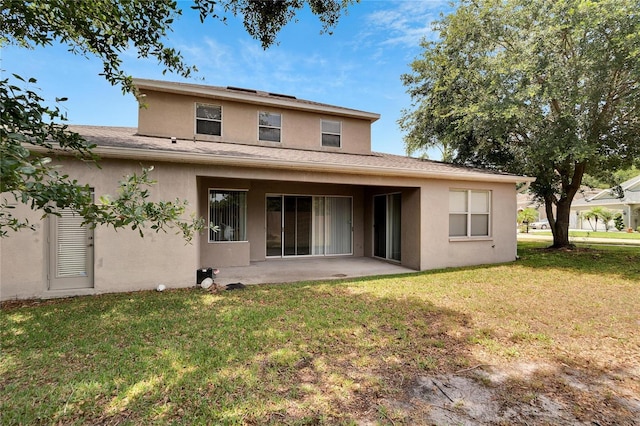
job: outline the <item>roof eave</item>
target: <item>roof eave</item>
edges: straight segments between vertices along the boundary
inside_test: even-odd
[[[478,174],[413,170],[396,167],[378,167],[355,165],[345,165],[319,162],[289,161],[250,158],[241,156],[236,156],[194,153],[159,150],[142,150],[134,148],[97,146],[93,152],[103,158],[118,159],[132,159],[148,161],[158,161],[213,165],[211,164],[239,167],[276,169],[281,170],[297,170],[370,176],[402,177],[491,182],[498,183],[510,183],[533,182],[535,178],[523,176],[476,173]],[[35,149],[31,145],[30,149],[43,153],[51,151],[43,148]],[[57,151],[57,153],[71,155],[67,152]]]

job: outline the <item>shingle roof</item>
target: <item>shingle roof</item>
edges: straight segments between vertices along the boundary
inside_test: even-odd
[[[144,159],[152,157],[164,161],[221,164],[235,164],[276,167],[291,169],[310,170],[321,170],[336,168],[345,173],[371,174],[402,177],[411,176],[473,180],[519,182],[532,180],[520,176],[449,164],[441,162],[376,152],[369,154],[354,154],[229,143],[195,141],[179,139],[173,144],[170,138],[151,137],[136,135],[137,129],[128,127],[70,126],[71,130],[77,132],[89,141],[97,145],[96,152],[103,157],[121,157],[126,152],[127,158]]]
[[[600,191],[593,195],[577,202],[574,202],[573,205],[578,207],[588,205],[602,205],[625,204],[635,204],[640,203],[640,175],[632,178],[620,184],[623,191],[623,198],[618,198],[618,193],[611,188]]]

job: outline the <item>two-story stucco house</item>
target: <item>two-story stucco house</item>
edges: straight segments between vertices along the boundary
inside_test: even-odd
[[[63,156],[56,160],[70,176],[93,186],[96,197],[114,192],[121,176],[140,171],[141,166],[155,166],[152,175],[158,184],[151,189],[155,199],[172,200],[178,198],[188,200],[191,208],[219,231],[206,230],[190,245],[173,233],[149,233],[141,239],[136,231],[115,231],[106,227],[83,229],[71,214],[40,219],[40,213],[23,209],[38,229],[12,234],[1,241],[0,299],[60,296],[149,289],[161,282],[177,288],[195,285],[195,270],[204,267],[239,266],[285,258],[352,256],[377,258],[416,270],[512,261],[516,258],[516,183],[532,179],[371,151],[371,125],[379,118],[378,114],[301,100],[291,96],[241,89],[136,79],[135,83],[145,100],[146,107],[139,110],[138,128],[76,126],[72,128],[97,145],[96,151],[102,158],[100,169]]]

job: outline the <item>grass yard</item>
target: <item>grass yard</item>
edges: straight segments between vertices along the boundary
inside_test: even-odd
[[[640,232],[633,232],[611,231],[607,232],[603,231],[571,230],[569,232],[569,237],[572,238],[588,237],[595,238],[622,239],[627,240],[640,240]],[[545,235],[550,236],[553,234],[549,231],[531,231],[537,235]]]
[[[215,294],[199,289],[130,293],[47,301],[4,304],[0,316],[2,351],[0,361],[0,422],[6,424],[412,424],[488,422],[508,424],[638,424],[640,405],[640,249],[623,247],[554,252],[542,249],[543,243],[520,243],[520,261],[508,264],[435,271],[383,278],[257,286],[240,291]],[[455,392],[462,379],[491,393],[484,404],[474,404],[473,395]],[[477,406],[494,407],[491,415],[477,411]]]

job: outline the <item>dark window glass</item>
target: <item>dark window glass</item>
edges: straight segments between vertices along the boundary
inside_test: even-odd
[[[335,121],[322,120],[321,122],[322,142],[322,146],[331,147],[341,147],[341,122]]]
[[[323,146],[332,147],[340,147],[340,135],[328,134],[323,134],[322,137],[322,144]]]
[[[203,134],[221,136],[221,123],[215,121],[197,120],[196,127],[196,132],[199,134]]]
[[[208,135],[221,136],[222,114],[222,106],[200,104],[196,104],[196,134],[204,134]]]
[[[263,141],[280,142],[281,140],[281,121],[282,119],[281,114],[275,113],[263,112],[259,112],[259,140]]]
[[[259,130],[259,139],[262,141],[267,141],[280,142],[281,129],[273,128],[260,127]]]

